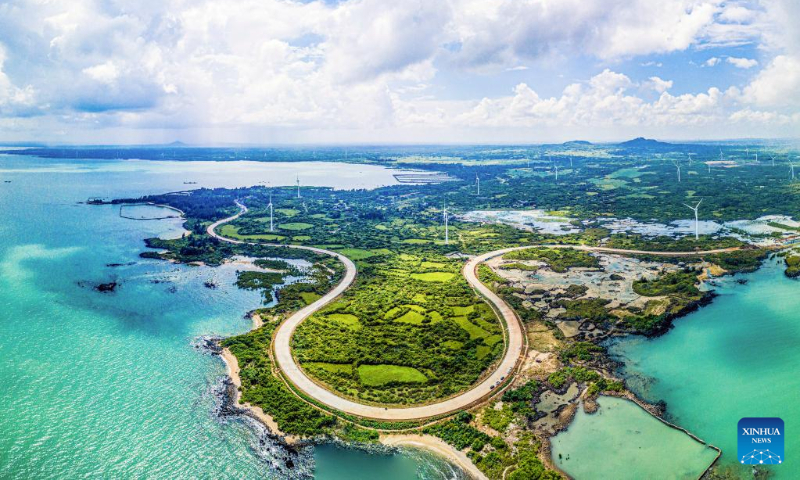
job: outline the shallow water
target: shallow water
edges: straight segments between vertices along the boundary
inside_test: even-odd
[[[674,329],[662,337],[650,340],[633,337],[611,344],[610,352],[625,364],[624,372],[631,388],[648,400],[666,400],[669,419],[723,450],[721,463],[737,466],[736,424],[742,417],[781,417],[786,425],[786,461],[781,465],[766,467],[778,478],[800,478],[800,443],[795,432],[800,431],[800,407],[797,402],[800,386],[797,370],[800,363],[800,283],[785,277],[780,262],[770,261],[757,272],[743,276],[748,281],[744,286],[731,279],[723,280],[713,303],[677,321]],[[744,474],[749,471],[747,467],[734,467]]]
[[[276,472],[277,448],[271,441],[261,442],[256,430],[239,418],[220,419],[215,413],[217,391],[224,374],[224,363],[191,345],[201,334],[233,335],[251,327],[242,314],[260,305],[260,294],[234,288],[236,265],[218,268],[190,267],[139,258],[146,237],[179,233],[181,220],[136,221],[119,218],[117,207],[77,205],[90,196],[123,197],[185,188],[182,162],[159,171],[159,162],[139,168],[118,167],[112,162],[45,160],[28,157],[0,156],[0,180],[12,180],[0,185],[0,435],[0,478],[73,478],[85,476],[111,478],[285,478]],[[378,479],[391,468],[395,479],[452,478],[457,473],[440,459],[416,453],[375,455],[328,446],[316,449],[316,479],[339,479],[347,471]],[[365,166],[337,164],[334,170],[326,165],[327,186],[350,188],[394,183],[390,172],[384,171],[365,183],[365,177],[356,175]],[[210,162],[195,188],[229,181],[236,164]],[[311,164],[263,164],[284,172],[273,177],[273,184],[292,183],[296,169],[316,168]],[[97,283],[119,281],[117,291],[103,295],[92,288]],[[311,473],[315,461],[309,457],[299,466]],[[248,175],[237,173],[241,186],[250,184]],[[220,286],[213,291],[202,286],[208,280]],[[301,170],[301,178],[314,176],[311,171]]]
[[[633,402],[613,397],[600,396],[598,400],[599,408],[594,414],[587,414],[581,407],[568,429],[551,439],[553,459],[557,466],[571,476],[582,480],[601,479],[642,479],[647,478],[670,479],[695,479],[709,466],[717,455],[716,451],[696,441],[684,433],[668,426],[652,416]]]

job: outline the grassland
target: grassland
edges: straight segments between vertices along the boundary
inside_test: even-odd
[[[430,254],[422,256],[379,249],[361,253],[359,263],[360,272],[355,285],[338,301],[322,310],[299,326],[294,337],[293,350],[301,366],[311,375],[341,394],[366,402],[403,405],[426,402],[451,395],[471,385],[502,351],[502,329],[493,311],[468,286],[459,272],[460,262]],[[314,367],[320,364],[349,364],[352,370],[335,372]],[[353,332],[354,325],[359,325],[358,333]],[[346,322],[330,320],[348,318]]]

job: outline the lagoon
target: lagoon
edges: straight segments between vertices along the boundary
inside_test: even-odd
[[[782,260],[768,260],[761,269],[753,273],[720,280],[716,291],[719,295],[712,304],[676,321],[675,327],[664,336],[653,339],[630,337],[610,344],[610,354],[625,365],[622,372],[626,377],[630,388],[649,401],[665,400],[667,407],[667,419],[685,428],[704,440],[722,449],[721,464],[746,477],[751,468],[737,464],[736,424],[742,417],[781,417],[787,428],[785,464],[765,467],[777,478],[800,478],[800,462],[791,460],[800,458],[800,446],[792,432],[800,430],[800,406],[797,402],[800,385],[797,369],[800,363],[800,282],[784,277]]]
[[[599,396],[598,400],[599,408],[594,414],[588,414],[580,407],[568,429],[551,439],[553,460],[559,468],[574,478],[583,480],[656,478],[661,479],[697,479],[715,459],[717,452],[655,418],[633,402],[615,397]]]

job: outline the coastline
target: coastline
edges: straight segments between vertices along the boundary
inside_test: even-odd
[[[220,357],[226,365],[226,372],[232,383],[235,391],[233,400],[235,405],[249,412],[255,418],[265,425],[270,432],[282,438],[285,443],[289,445],[297,445],[303,440],[296,436],[286,434],[280,430],[278,425],[272,417],[264,412],[260,407],[252,405],[246,402],[242,402],[240,389],[241,385],[240,370],[236,356],[227,348],[221,348]],[[253,330],[263,326],[263,321],[258,314],[252,314],[251,317],[253,324]]]
[[[292,435],[288,435],[281,431],[272,417],[264,412],[260,407],[241,401],[241,394],[239,390],[241,386],[241,380],[239,376],[239,371],[238,360],[227,348],[223,348],[220,355],[226,366],[227,374],[235,388],[234,401],[235,405],[246,410],[255,418],[267,427],[270,432],[282,438],[285,443],[289,445],[296,445],[302,442],[300,438]]]
[[[414,434],[381,434],[379,440],[382,445],[393,447],[410,447],[422,449],[441,457],[460,468],[471,478],[478,480],[488,480],[486,476],[481,472],[463,452],[459,451],[439,438],[430,435]],[[241,401],[241,379],[239,375],[240,370],[236,356],[227,348],[222,348],[219,355],[226,367],[226,372],[234,387],[235,391],[233,400],[235,405],[247,411],[273,434],[281,438],[287,445],[294,446],[303,442],[302,438],[282,432],[274,419],[259,407]],[[253,313],[249,315],[252,321],[252,330],[262,327],[264,323],[260,315]]]
[[[485,474],[480,471],[464,453],[456,449],[439,438],[430,435],[414,434],[381,434],[379,440],[381,444],[394,447],[411,447],[424,449],[442,457],[459,467],[472,478],[479,480],[488,480]]]

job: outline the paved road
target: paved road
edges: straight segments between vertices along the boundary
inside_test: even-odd
[[[461,271],[468,283],[488,301],[503,318],[507,344],[504,356],[496,369],[473,388],[459,395],[434,404],[404,408],[388,408],[361,404],[341,397],[313,381],[300,369],[291,352],[291,338],[296,328],[307,318],[342,294],[355,281],[356,269],[352,261],[339,253],[318,248],[293,245],[275,245],[312,251],[333,256],[340,260],[346,267],[345,276],[337,286],[321,298],[293,314],[276,329],[273,338],[275,360],[285,377],[308,396],[325,405],[346,413],[379,420],[397,421],[422,419],[450,413],[471,406],[484,400],[494,392],[497,385],[513,372],[524,355],[526,347],[524,330],[520,320],[511,307],[477,279],[476,269],[481,263],[511,251],[536,247],[573,248],[588,251],[628,254],[646,254],[670,256],[690,256],[735,251],[736,247],[702,252],[655,252],[597,247],[558,245],[533,245],[496,250],[470,259]],[[240,212],[235,215],[218,221],[208,227],[208,234],[222,241],[239,244],[258,244],[224,237],[214,232],[218,226],[236,219],[247,212],[247,208],[237,200]]]

